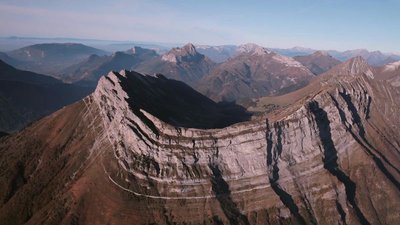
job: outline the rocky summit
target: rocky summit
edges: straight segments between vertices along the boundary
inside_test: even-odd
[[[400,89],[388,82],[363,73],[352,76],[334,76],[318,79],[296,92],[300,97],[291,104],[266,113],[250,120],[234,120],[227,126],[216,128],[212,125],[206,129],[193,128],[193,124],[207,117],[206,112],[191,116],[202,111],[201,106],[190,113],[176,114],[183,106],[201,101],[204,106],[217,108],[210,116],[218,116],[217,106],[203,99],[187,86],[183,87],[161,76],[157,78],[123,71],[119,73],[113,72],[102,78],[93,94],[38,121],[20,132],[0,138],[0,220],[2,224],[396,224],[400,219],[400,159],[400,122],[397,116],[400,112]],[[159,111],[160,104],[147,104],[163,100],[158,97],[164,94],[174,96],[184,89],[188,96],[184,99],[173,97],[163,103],[165,110]],[[277,101],[288,96],[272,97]]]
[[[184,46],[180,48],[173,48],[168,52],[152,60],[149,60],[136,67],[135,70],[146,74],[156,74],[161,73],[167,77],[173,79],[182,81],[192,86],[194,86],[206,75],[215,67],[215,63],[205,56],[197,51],[194,45],[189,43]]]

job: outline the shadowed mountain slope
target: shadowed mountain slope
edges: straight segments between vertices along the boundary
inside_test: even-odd
[[[4,62],[0,61],[0,131],[12,132],[22,128],[31,122],[41,117],[49,114],[64,106],[81,99],[89,93],[88,89],[69,84],[65,84],[58,80],[51,77],[46,76],[26,71],[17,70]]]
[[[136,47],[131,49],[126,52],[117,52],[109,56],[102,56],[92,55],[86,60],[77,64],[71,66],[62,71],[62,75],[64,81],[71,82],[75,82],[81,85],[93,87],[94,88],[101,76],[111,71],[119,71],[123,69],[127,69],[128,70],[133,69],[139,65],[139,64],[156,57],[157,55],[155,51],[141,48],[140,47]]]

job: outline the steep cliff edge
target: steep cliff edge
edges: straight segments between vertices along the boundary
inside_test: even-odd
[[[400,122],[397,117],[400,110],[400,90],[383,80],[377,81],[366,75],[335,77],[320,84],[320,88],[314,89],[294,104],[271,112],[262,117],[218,129],[198,129],[173,126],[149,113],[155,106],[149,104],[146,112],[137,95],[147,96],[140,92],[127,92],[127,82],[146,78],[130,72],[119,72],[103,77],[94,93],[82,101],[67,107],[37,122],[23,131],[0,139],[0,191],[0,216],[0,220],[8,224],[251,224],[393,224],[399,220],[400,198],[399,172],[400,164]],[[142,91],[148,93],[160,91],[151,81]],[[144,100],[152,101],[150,93]],[[173,107],[178,103],[165,101]]]

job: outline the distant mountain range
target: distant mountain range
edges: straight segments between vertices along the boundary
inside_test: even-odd
[[[11,66],[0,60],[0,131],[13,132],[18,130],[24,127],[28,124],[65,106],[79,100],[90,93],[90,89],[70,84],[65,84],[54,78],[31,72],[18,70]]]
[[[110,54],[104,51],[80,44],[70,43],[52,43],[50,44],[38,44],[21,48],[7,53],[7,56],[12,58],[16,61],[10,61],[3,56],[5,60],[17,68],[43,74],[51,75],[56,77],[60,71],[76,63],[80,62],[93,54],[102,55]]]
[[[7,53],[0,53],[0,59],[17,68],[51,75],[66,82],[94,89],[100,77],[109,71],[132,70],[151,75],[162,74],[168,78],[183,81],[210,98],[216,101],[235,101],[270,95],[278,95],[287,93],[306,85],[316,75],[322,74],[330,70],[340,63],[357,56],[363,57],[368,65],[375,66],[392,62],[400,57],[396,55],[390,55],[379,52],[369,52],[365,50],[354,50],[342,52],[334,51],[316,51],[312,49],[297,47],[289,49],[269,49],[255,44],[216,46],[195,46],[189,43],[182,47],[176,47],[160,55],[154,50],[137,47],[111,54],[101,50],[80,44],[62,43],[38,44],[21,48]],[[288,56],[299,55],[292,58]]]
[[[25,37],[13,36],[11,37],[0,37],[0,51],[7,52],[24,47],[32,45],[48,43],[80,43],[85,45],[90,46],[110,52],[123,51],[130,48],[137,46],[150,49],[155,50],[159,53],[165,53],[170,49],[175,46],[179,46],[182,44],[176,43],[160,43],[156,42],[136,41],[127,41],[105,40],[92,39],[72,38],[62,38],[64,37],[56,38],[30,37]]]
[[[363,49],[358,49],[354,50],[341,51],[331,50],[324,50],[320,52],[325,52],[337,59],[341,61],[345,61],[349,59],[357,56],[361,56],[366,59],[369,64],[375,66],[379,66],[400,60],[400,55],[392,53],[383,53],[379,51],[370,51]],[[240,49],[240,46],[228,45],[230,46],[211,46],[199,45],[199,51],[217,62],[221,62],[225,61],[229,58],[234,56],[238,54],[238,49]],[[309,48],[295,47],[293,48],[284,49],[280,48],[268,48],[268,49],[277,53],[283,55],[291,57],[300,56],[304,56],[309,55],[319,50]]]
[[[185,82],[206,96],[218,102],[238,102],[245,105],[260,97],[280,95],[294,91],[306,85],[318,75],[331,76],[344,74],[351,75],[362,73],[369,76],[379,75],[378,79],[384,79],[395,85],[400,85],[400,81],[397,75],[399,71],[399,62],[388,63],[384,66],[373,66],[367,60],[383,60],[382,53],[362,50],[348,51],[341,53],[334,51],[315,51],[297,47],[284,52],[282,48],[274,50],[288,55],[293,53],[300,54],[303,56],[288,57],[254,44],[248,44],[237,46],[219,46],[215,47],[205,46],[196,47],[189,43],[182,47],[174,48],[159,56],[155,50],[138,47],[134,47],[124,51],[108,54],[104,51],[80,44],[44,44],[29,46],[6,53],[0,53],[1,66],[0,91],[1,114],[0,119],[0,131],[12,132],[41,117],[54,111],[61,107],[79,99],[94,90],[99,79],[110,71],[133,70],[156,77],[161,74],[167,78]],[[25,68],[35,71],[46,71],[58,79],[53,78],[36,73],[17,69],[12,67]],[[353,57],[342,63],[329,53],[340,55],[342,60],[355,55],[363,55]],[[385,61],[391,61],[397,57],[393,55]],[[218,63],[213,61],[205,54],[217,59]]]
[[[82,84],[95,86],[99,76],[104,73],[110,70],[133,69],[143,73],[153,74],[154,73],[163,73],[166,77],[177,79],[188,83],[192,85],[210,73],[214,68],[216,64],[224,63],[229,59],[241,54],[244,50],[245,46],[250,46],[253,44],[241,45],[237,46],[233,45],[213,46],[201,45],[194,47],[196,55],[188,58],[183,58],[178,55],[191,51],[190,47],[174,48],[168,51],[168,47],[158,48],[150,49],[140,48],[131,44],[119,43],[113,43],[121,48],[126,47],[124,51],[116,52],[112,54],[105,51],[81,44],[67,43],[54,43],[50,44],[37,44],[25,47],[5,53],[0,53],[0,59],[19,69],[27,70],[43,74],[50,75],[68,82],[76,82],[82,79]],[[358,50],[350,50],[342,52],[333,50],[325,51],[319,51],[309,48],[296,47],[288,49],[274,48],[268,48],[268,50],[284,56],[293,57],[300,62],[315,74],[320,74],[324,72],[340,61],[345,61],[356,56],[361,56],[366,59],[369,64],[373,66],[380,66],[400,60],[400,56],[395,54],[389,54],[378,51],[370,52],[362,49]],[[125,51],[129,46],[133,46],[128,49],[141,49],[148,53],[138,52],[134,54]],[[312,54],[316,52],[321,55],[312,58]],[[333,57],[323,59],[322,55],[328,55]],[[178,60],[172,62],[174,57]],[[127,55],[137,56],[133,58]],[[155,46],[147,45],[150,48]],[[196,57],[198,61],[194,62]],[[161,56],[157,57],[160,52]]]
[[[334,67],[321,75],[315,76],[297,61],[256,46],[244,46],[246,51],[227,61],[227,75],[238,69],[238,77],[243,77],[242,68],[254,79],[262,77],[265,71],[270,76],[274,74],[288,74],[295,80],[294,73],[315,77],[305,87],[284,95],[258,98],[250,108],[258,108],[260,114],[250,120],[231,117],[243,115],[244,109],[232,110],[203,96],[184,83],[161,76],[148,76],[129,71],[111,72],[101,77],[95,91],[83,99],[39,120],[19,132],[0,137],[0,220],[2,225],[37,224],[100,224],[229,224],[240,225],[287,224],[398,224],[400,203],[400,119],[400,89],[378,73],[384,71],[389,79],[399,77],[397,64],[390,64],[375,71],[362,57],[355,57]],[[39,76],[34,82],[52,83],[53,79]],[[10,77],[17,77],[10,68]],[[268,66],[263,68],[262,62]]]
[[[363,57],[370,65],[375,66],[381,66],[388,63],[394,62],[400,60],[400,55],[385,53],[383,53],[379,51],[373,51],[371,52],[367,50],[363,49],[358,49],[356,50],[350,50],[342,52],[332,50],[327,52],[334,57],[342,61],[344,61],[354,57],[359,56]]]
[[[111,71],[119,71],[123,69],[132,70],[136,68],[139,64],[152,59],[158,56],[154,50],[145,49],[138,47],[134,47],[125,52],[117,52],[111,55],[104,56],[92,55],[85,60],[74,65],[68,67],[64,69],[60,72],[58,76],[63,80],[67,82],[75,82],[81,85],[86,86],[95,87],[97,83],[101,76]]]

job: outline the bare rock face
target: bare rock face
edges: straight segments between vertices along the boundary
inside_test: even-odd
[[[188,44],[184,46],[181,48],[174,48],[170,51],[162,56],[161,59],[164,61],[168,61],[174,63],[186,61],[196,61],[200,60],[205,57],[203,56],[197,52],[195,47],[193,44],[189,43]]]
[[[339,76],[337,75],[353,76],[361,74],[364,74],[372,78],[374,77],[373,69],[363,57],[359,56],[352,58],[334,67],[330,70],[325,73],[330,75],[327,76]]]
[[[96,90],[92,95],[41,120],[19,133],[0,139],[0,219],[3,224],[255,224],[394,224],[399,221],[400,195],[399,173],[400,161],[400,122],[397,117],[400,110],[400,90],[383,80],[375,80],[364,75],[334,77],[321,85],[320,89],[309,93],[307,98],[281,110],[271,112],[265,116],[219,129],[198,129],[173,126],[160,120],[138,105],[137,96],[129,94],[124,87],[131,78],[131,73],[123,72],[109,74],[101,79]],[[156,86],[142,90],[150,93],[160,91]],[[135,75],[135,79],[145,79]],[[173,106],[176,102],[166,102]]]

